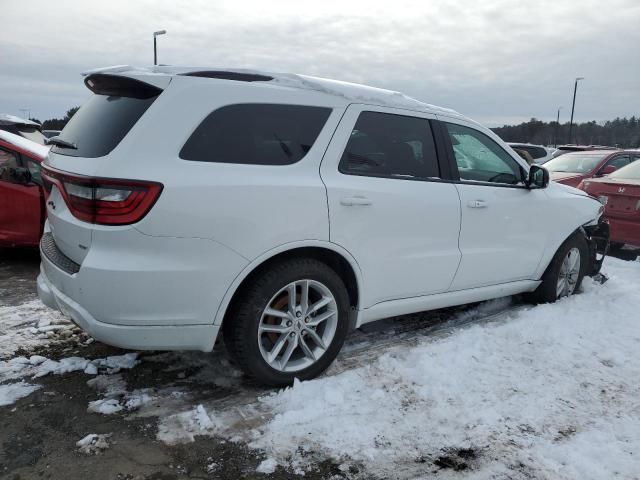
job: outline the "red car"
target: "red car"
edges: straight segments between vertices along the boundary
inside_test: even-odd
[[[580,184],[579,188],[596,198],[605,205],[604,215],[610,225],[610,239],[612,247],[620,247],[624,244],[640,248],[640,162],[635,162],[606,177],[594,179],[585,180]]]
[[[17,246],[37,247],[41,236],[45,217],[44,194],[40,177],[40,167],[41,163],[48,153],[49,148],[14,134],[0,130],[0,247]]]
[[[544,166],[550,173],[551,180],[574,187],[577,187],[583,180],[610,174],[619,169],[639,159],[640,159],[640,151],[620,150],[593,150],[591,151],[586,151],[567,153],[553,159],[545,163]]]

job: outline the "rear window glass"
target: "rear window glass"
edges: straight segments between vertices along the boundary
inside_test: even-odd
[[[65,155],[94,158],[107,155],[118,145],[158,96],[153,96],[149,98],[136,98],[121,96],[93,95],[71,119],[60,134],[59,138],[76,146],[78,148],[69,148],[58,145],[53,145],[52,152]]]
[[[187,160],[209,162],[266,165],[287,165],[295,163],[302,159],[311,148],[331,113],[331,108],[310,106],[271,104],[236,104],[219,108],[206,117],[187,141],[180,152],[180,158]]]

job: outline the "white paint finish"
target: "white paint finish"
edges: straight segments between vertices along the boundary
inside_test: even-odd
[[[212,350],[220,327],[215,325],[125,326],[99,322],[94,318],[77,302],[59,290],[54,282],[50,280],[43,269],[37,279],[38,291],[40,298],[47,306],[60,310],[71,318],[79,326],[97,340],[107,344],[123,348],[134,349],[159,350],[198,350],[208,352]]]
[[[548,239],[549,231],[536,225],[539,220],[553,214],[550,201],[543,190],[531,190],[524,188],[515,188],[469,184],[457,184],[462,206],[462,226],[458,243],[463,257],[451,289],[458,290],[532,278],[541,258]],[[481,208],[472,208],[469,203],[481,202],[485,205]]]
[[[358,327],[363,324],[389,317],[459,305],[503,297],[533,290],[541,283],[538,281],[524,280],[519,281],[463,290],[445,292],[437,294],[384,302],[377,304],[360,312],[357,323]]]
[[[489,299],[533,289],[559,245],[572,231],[597,217],[599,203],[562,185],[551,185],[543,191],[438,182],[377,178],[339,174],[337,167],[358,112],[364,109],[428,118],[434,115],[476,128],[503,145],[492,132],[452,112],[421,107],[416,110],[353,104],[342,117],[352,98],[372,92],[352,86],[318,88],[319,83],[297,76],[279,77],[281,82],[249,83],[174,76],[165,91],[108,157],[89,159],[50,154],[46,163],[77,174],[156,181],[165,185],[161,196],[147,216],[135,226],[114,227],[89,225],[66,214],[64,206],[48,211],[59,247],[82,265],[79,273],[70,277],[44,259],[39,289],[43,302],[71,313],[80,324],[105,342],[132,348],[210,349],[232,296],[245,277],[271,256],[299,247],[329,248],[347,260],[355,272],[359,297],[359,323],[395,315]],[[303,160],[292,166],[235,165],[184,161],[177,156],[183,144],[203,118],[222,105],[253,102],[327,106],[334,110],[316,142]],[[89,241],[87,258],[72,245]],[[515,158],[527,171],[525,162]]]
[[[76,218],[69,209],[57,186],[53,185],[46,202],[47,218],[48,225],[44,229],[52,233],[58,247],[64,254],[78,264],[82,263],[88,252],[92,241],[92,230],[88,224]]]
[[[352,105],[345,114],[322,163],[321,175],[327,187],[332,241],[349,251],[357,260],[362,270],[364,283],[361,296],[361,309],[382,301],[443,292],[449,288],[460,260],[460,253],[457,243],[460,226],[460,204],[455,186],[450,183],[350,175],[338,172],[338,164],[359,114],[363,111],[373,111],[406,115],[406,111],[362,105]],[[429,114],[417,114],[424,119],[430,118]]]

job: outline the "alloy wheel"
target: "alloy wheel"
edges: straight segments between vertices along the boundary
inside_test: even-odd
[[[293,281],[280,289],[271,299],[262,313],[258,327],[258,342],[261,355],[270,367],[281,372],[295,372],[311,366],[326,352],[334,338],[338,322],[338,310],[336,301],[330,290],[320,282],[308,279]]]

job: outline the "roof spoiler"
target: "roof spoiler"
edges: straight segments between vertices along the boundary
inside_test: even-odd
[[[154,97],[162,93],[163,89],[150,83],[128,76],[100,73],[95,73],[87,76],[84,81],[87,88],[96,94],[111,96],[119,96],[143,99]]]

